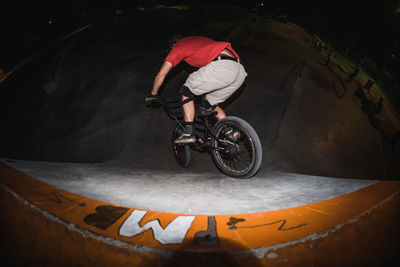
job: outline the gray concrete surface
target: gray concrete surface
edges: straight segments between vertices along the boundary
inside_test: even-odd
[[[243,214],[269,211],[295,207],[328,199],[355,191],[376,182],[372,180],[352,179],[344,179],[275,172],[269,172],[250,179],[241,180],[226,177],[222,174],[208,173],[197,173],[189,171],[174,173],[149,169],[139,171],[133,170],[126,162],[102,163],[95,164],[42,162],[11,160],[3,160],[3,162],[25,173],[53,186],[88,197],[123,206],[162,212],[167,212],[185,214]]]
[[[56,66],[53,81],[55,87],[39,100],[22,102],[21,108],[28,114],[31,109],[35,111],[27,120],[10,119],[10,126],[1,134],[5,150],[0,157],[26,159],[36,162],[15,161],[12,165],[37,178],[73,192],[118,204],[140,208],[183,213],[243,213],[279,209],[318,201],[356,190],[386,176],[386,166],[379,134],[369,123],[366,114],[361,110],[359,100],[353,96],[351,87],[341,100],[336,95],[326,67],[322,65],[317,51],[313,51],[307,34],[263,20],[253,23],[253,15],[234,9],[221,12],[200,9],[189,10],[161,9],[122,15],[100,25],[95,25],[86,32],[52,50],[51,61],[43,61],[44,66]],[[153,79],[166,55],[167,39],[175,33],[206,35],[218,40],[230,41],[239,54],[249,75],[244,86],[225,105],[227,113],[247,120],[257,131],[263,146],[263,160],[259,173],[251,180],[235,180],[222,176],[213,163],[208,153],[193,151],[191,167],[182,170],[172,156],[170,139],[174,124],[161,109],[149,109],[144,102],[145,96],[149,94]],[[182,63],[168,78],[164,87],[164,97],[176,99],[181,85],[192,70]]]

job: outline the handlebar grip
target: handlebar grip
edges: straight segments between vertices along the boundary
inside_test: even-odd
[[[146,97],[145,100],[146,102],[155,101],[153,100],[158,100],[158,98],[156,97]]]

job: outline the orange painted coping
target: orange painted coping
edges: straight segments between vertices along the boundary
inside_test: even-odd
[[[354,192],[319,202],[282,210],[247,214],[223,215],[214,214],[206,215],[179,214],[160,212],[119,206],[84,197],[49,185],[22,173],[7,165],[0,162],[0,183],[8,191],[25,200],[45,214],[53,215],[68,224],[72,224],[99,237],[108,237],[126,244],[139,245],[150,248],[166,250],[176,250],[196,252],[217,252],[236,251],[241,252],[258,248],[280,247],[318,238],[356,221],[363,215],[371,211],[383,201],[400,190],[400,182],[382,181]]]

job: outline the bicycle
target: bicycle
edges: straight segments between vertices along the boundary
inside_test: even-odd
[[[146,97],[146,102],[161,105],[167,114],[169,118],[177,123],[172,135],[172,148],[174,156],[179,165],[186,168],[190,165],[190,146],[194,146],[199,149],[210,151],[213,161],[221,172],[228,176],[236,178],[249,178],[255,175],[259,169],[262,159],[262,147],[258,135],[250,124],[238,117],[230,116],[213,123],[213,118],[217,112],[200,107],[200,115],[196,115],[195,123],[196,131],[196,142],[193,144],[175,144],[175,139],[180,136],[185,128],[182,109],[179,100],[165,101],[161,96],[153,97]],[[203,132],[202,136],[198,135],[197,132]],[[234,137],[232,133],[236,133]]]

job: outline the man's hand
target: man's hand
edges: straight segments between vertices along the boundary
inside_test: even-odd
[[[170,62],[166,61],[164,61],[163,65],[162,65],[160,70],[156,76],[154,81],[153,84],[153,89],[152,87],[151,95],[157,95],[159,89],[163,83],[164,80],[169,71],[172,69],[172,65]]]
[[[159,100],[160,96],[159,94],[155,94],[155,95],[152,94],[146,97],[146,102],[157,102]]]

